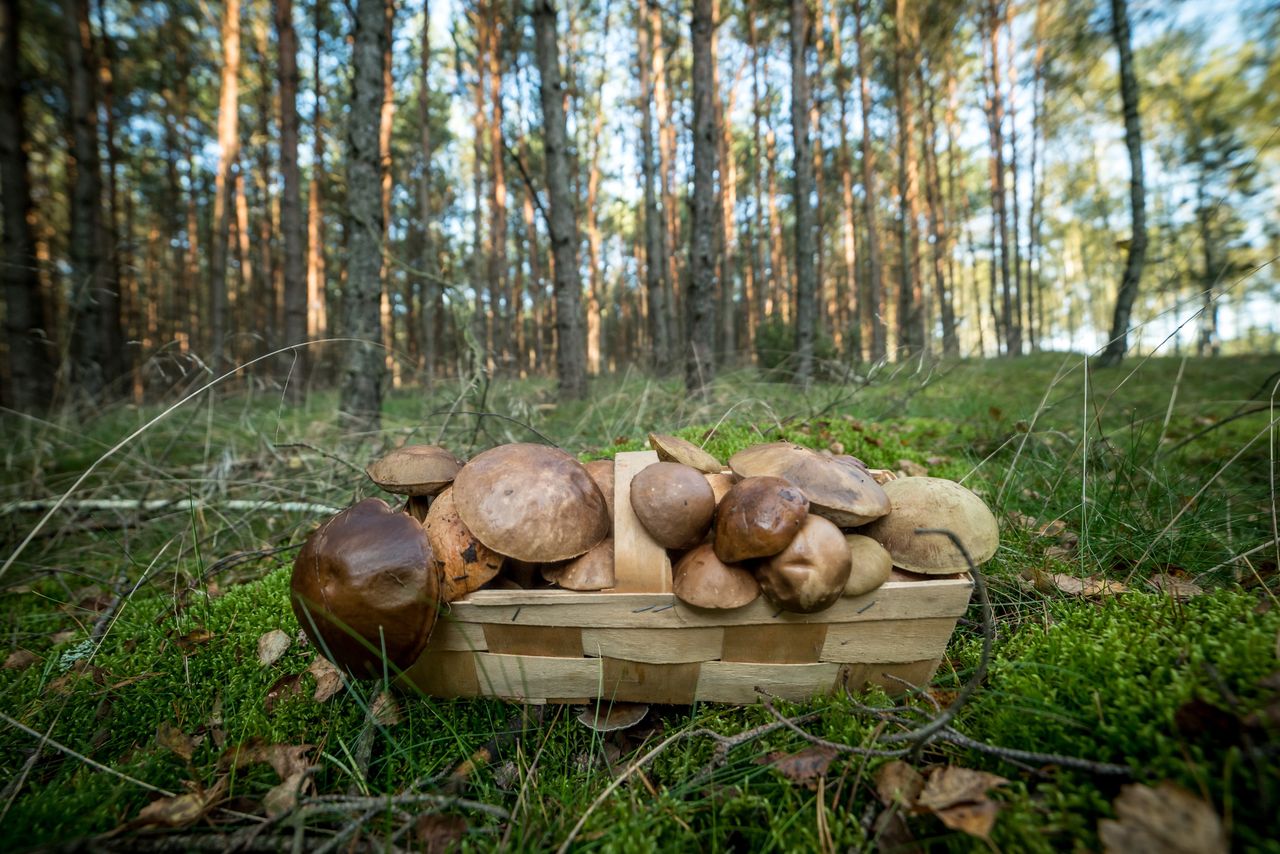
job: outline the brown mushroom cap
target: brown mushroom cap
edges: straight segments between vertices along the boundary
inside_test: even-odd
[[[425,530],[414,518],[389,508],[382,500],[371,497],[329,518],[307,539],[295,560],[291,581],[291,603],[298,621],[314,645],[337,666],[356,676],[379,678],[385,673],[381,654],[384,649],[390,670],[409,668],[421,653],[435,624],[441,585]]]
[[[845,586],[843,596],[859,596],[878,588],[888,580],[892,572],[892,559],[887,551],[874,539],[858,534],[848,534],[845,538],[850,550],[851,558],[851,571]]]
[[[719,473],[723,467],[715,457],[697,445],[675,436],[663,434],[648,433],[649,444],[658,455],[660,461],[680,463],[706,473]]]
[[[601,701],[585,709],[578,715],[577,720],[586,727],[601,733],[627,729],[641,722],[650,710],[647,704]]]
[[[715,520],[715,546],[717,557],[728,563],[771,556],[783,551],[800,530],[808,513],[809,502],[800,489],[787,481],[776,477],[748,477],[735,484],[719,503]]]
[[[892,512],[858,531],[879,542],[891,554],[894,566],[920,574],[949,574],[968,571],[968,565],[948,537],[940,534],[915,534],[917,528],[944,529],[954,532],[963,544],[975,563],[979,565],[990,559],[998,548],[999,534],[996,518],[980,497],[960,484],[946,479],[927,477],[905,477],[889,481],[882,486],[892,502]]]
[[[605,500],[609,517],[611,521],[611,530],[614,516],[614,494],[615,488],[614,461],[605,459],[588,462],[584,466],[590,476],[600,490]]]
[[[676,565],[674,572],[674,593],[682,601],[694,607],[713,609],[729,609],[741,607],[755,600],[760,594],[760,584],[748,569],[740,566],[727,565],[717,557],[711,544],[703,544],[685,554]]]
[[[432,445],[409,445],[390,452],[368,466],[365,472],[373,482],[388,492],[413,496],[429,496],[437,494],[452,482],[463,464],[444,448]]]
[[[442,601],[451,602],[479,588],[499,574],[504,560],[503,556],[486,547],[467,528],[456,511],[452,486],[437,495],[430,508],[424,525],[433,553],[435,565],[442,580]]]
[[[613,587],[615,583],[614,566],[614,540],[607,537],[586,553],[559,566],[554,570],[543,570],[543,576],[563,588],[578,591],[593,591]]]
[[[461,519],[480,541],[500,554],[534,563],[554,562],[582,555],[608,535],[610,522],[607,505],[601,491],[581,463],[563,451],[543,445],[520,443],[495,447],[476,456],[459,471],[454,483],[454,500]]]
[[[718,506],[724,497],[738,480],[730,473],[722,472],[704,474],[705,478],[712,489],[715,502]]]
[[[715,510],[714,492],[700,471],[682,464],[670,462],[658,462],[647,466],[635,475],[630,484],[630,498],[633,511],[655,542],[667,549],[688,549],[699,543],[709,530]]]
[[[785,610],[803,613],[813,613],[829,607],[843,594],[851,569],[851,553],[844,535],[835,524],[823,517],[810,514],[799,532],[785,550],[757,566],[756,576],[766,597]]]
[[[857,527],[888,513],[889,501],[883,490],[866,471],[853,464],[820,454],[810,449],[786,442],[776,442],[751,447],[737,453],[730,460],[730,467],[738,477],[771,476],[783,478],[801,489],[810,502],[810,512],[826,517],[841,527]]]

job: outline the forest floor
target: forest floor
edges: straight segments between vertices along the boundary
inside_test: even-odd
[[[448,382],[391,393],[380,435],[346,436],[335,423],[333,395],[316,394],[297,407],[252,382],[175,408],[118,406],[90,417],[70,413],[47,420],[5,414],[0,511],[0,558],[14,558],[0,577],[0,837],[5,848],[173,850],[375,850],[561,846],[617,851],[688,849],[833,850],[852,847],[1041,850],[1155,844],[1150,850],[1210,850],[1221,835],[1235,850],[1280,850],[1273,821],[1280,808],[1280,620],[1275,487],[1277,357],[1133,360],[1117,369],[1087,372],[1081,356],[1045,354],[1013,361],[906,364],[801,391],[750,371],[723,376],[707,401],[690,401],[677,383],[632,375],[595,381],[591,401],[557,408],[549,381]],[[549,439],[586,459],[640,446],[651,428],[701,441],[721,459],[748,443],[783,438],[820,448],[838,444],[871,465],[966,479],[1001,519],[1002,546],[985,569],[997,636],[987,672],[947,731],[1005,751],[1002,756],[959,739],[936,739],[897,761],[824,746],[811,737],[857,748],[934,717],[982,662],[983,611],[975,602],[960,623],[933,686],[893,713],[868,713],[884,695],[823,697],[803,704],[655,708],[637,729],[601,736],[576,723],[573,709],[408,696],[371,683],[340,684],[301,638],[287,599],[292,554],[324,511],[376,493],[360,469],[383,449],[407,441],[442,442],[462,456],[500,442]],[[1010,752],[1046,753],[1123,766],[1119,775]],[[493,760],[461,775],[456,766],[502,733]]]

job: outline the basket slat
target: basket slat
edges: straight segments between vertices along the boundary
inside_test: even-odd
[[[829,627],[821,654],[822,660],[846,663],[888,663],[901,661],[905,650],[923,658],[940,658],[945,651],[956,622],[955,617],[864,623],[834,624]]]
[[[476,677],[483,692],[491,696],[521,700],[544,700],[550,697],[595,696],[601,688],[603,671],[599,660],[584,658],[545,657],[521,655],[505,655],[490,653],[475,653]]]
[[[711,660],[720,657],[725,631],[722,627],[697,627],[680,629],[590,628],[582,630],[582,652],[589,656],[615,658],[641,662],[664,663],[684,663]]]
[[[701,667],[706,665],[697,663],[661,664],[607,658],[601,660],[603,664],[603,679],[600,697],[627,702],[678,704],[690,704],[695,701]]]
[[[487,650],[494,653],[534,656],[581,658],[583,653],[582,629],[574,627],[551,627],[493,624],[484,624],[483,629]]]
[[[723,661],[786,664],[817,663],[821,658],[828,629],[827,623],[805,623],[790,625],[772,625],[732,626],[725,629],[723,653],[720,657]]]
[[[793,700],[804,700],[819,694],[829,693],[839,673],[840,665],[833,663],[820,663],[781,665],[739,662],[708,661],[702,664],[696,694],[698,701],[752,704],[758,701],[757,687],[771,694]]]

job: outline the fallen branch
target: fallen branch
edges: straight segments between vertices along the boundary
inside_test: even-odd
[[[272,510],[282,512],[333,514],[339,512],[340,508],[317,503],[289,501],[283,502],[237,499],[210,501],[187,498],[170,499],[83,499],[75,501],[62,501],[54,499],[39,499],[14,502],[0,506],[0,516],[21,512],[51,512],[58,509],[65,509],[73,511],[126,510],[158,511],[162,510],[189,511],[209,506],[216,506],[229,510]]]

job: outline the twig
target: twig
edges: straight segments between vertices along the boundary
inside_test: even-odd
[[[273,510],[284,512],[331,514],[338,512],[340,508],[315,503],[290,501],[282,502],[242,499],[212,500],[200,500],[188,497],[171,499],[82,499],[75,502],[55,499],[38,499],[13,502],[0,506],[0,516],[21,512],[53,512],[59,509],[78,510],[169,510],[185,512],[215,505],[230,510]]]
[[[174,792],[155,786],[144,781],[118,771],[94,760],[49,737],[25,725],[4,713],[0,711],[0,719],[9,725],[39,739],[42,746],[47,744],[57,750],[98,770],[152,792],[170,797],[176,796]]]
[[[292,449],[299,448],[312,451],[326,458],[339,463],[362,475],[366,474],[365,470],[359,466],[343,457],[306,442],[295,441],[286,443],[273,443],[272,447],[276,449]]]

